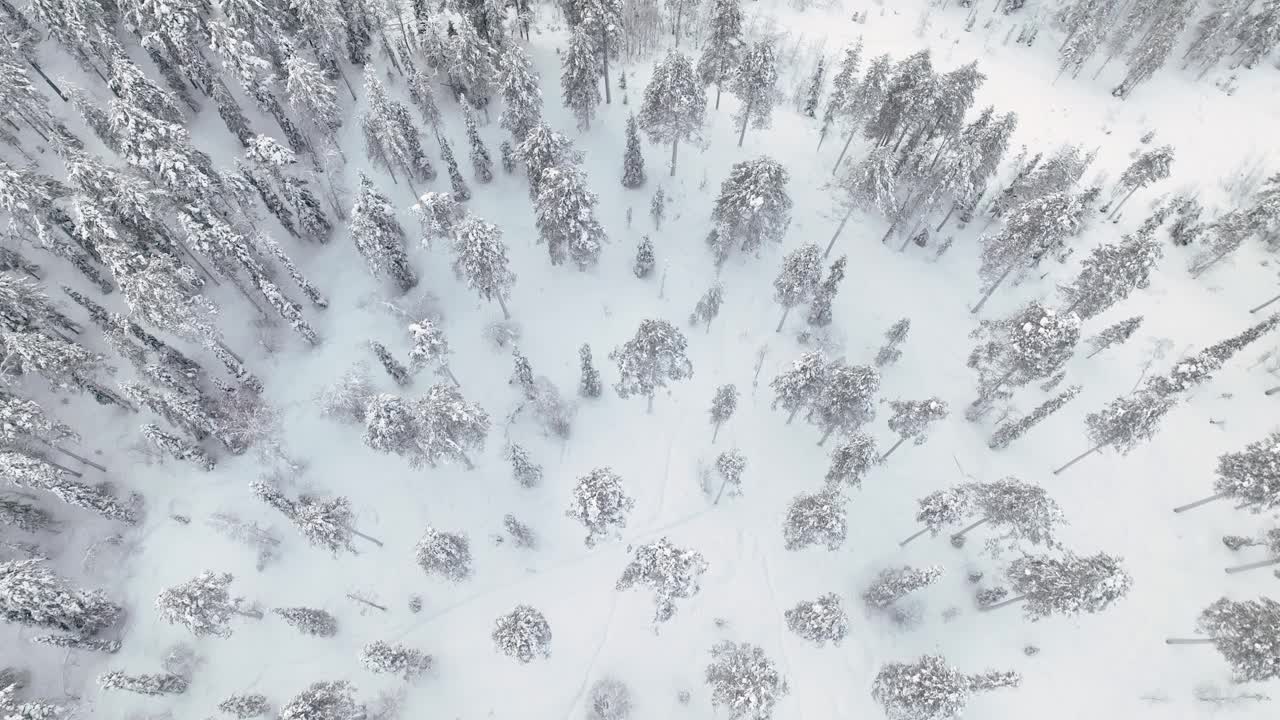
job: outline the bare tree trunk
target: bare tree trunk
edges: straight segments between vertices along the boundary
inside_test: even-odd
[[[362,597],[351,593],[347,593],[346,597],[355,601],[383,611],[387,611],[387,607],[373,602]]]
[[[720,103],[721,94],[722,88],[722,83],[717,81],[717,89],[714,109],[718,110]]]
[[[37,438],[39,442],[47,446],[84,464],[95,468],[102,472],[107,472],[107,468],[75,453],[41,439]]]
[[[954,213],[956,209],[957,205],[954,201],[947,214],[935,229],[935,232],[941,232],[943,228],[947,222]]]
[[[728,478],[726,477],[722,479],[722,482],[715,498],[712,505],[717,505],[722,495],[727,484]]]
[[[647,408],[646,412],[652,415],[654,398],[655,393],[649,393],[647,400]]]
[[[1173,513],[1181,513],[1224,498],[1228,497],[1229,493],[1219,493],[1203,499],[1177,507],[1173,509]]]
[[[677,156],[678,138],[673,139],[672,148],[671,163],[670,176],[674,178],[676,170]]]
[[[824,259],[829,256],[837,239],[856,208],[852,206],[843,218],[831,239],[824,253]]]
[[[1280,300],[1280,295],[1276,295],[1276,296],[1257,306],[1248,311],[1252,314],[1257,312]]]
[[[1211,638],[1169,638],[1165,641],[1167,645],[1179,645],[1202,644],[1211,644],[1215,641]]]
[[[978,314],[1000,285],[1004,282],[1014,269],[1014,265],[1010,265],[1010,267],[1003,273],[997,279],[984,294],[976,305],[971,310],[971,314]]]
[[[454,386],[460,387],[460,383],[456,377],[448,366],[442,367],[442,372],[456,385]]]
[[[990,605],[980,610],[984,612],[990,611],[1013,604],[1023,601],[1027,597],[1024,595],[1020,595],[1004,601]]]
[[[884,454],[880,456],[880,462],[884,462],[894,451],[906,441],[906,437],[900,437]]]
[[[61,89],[48,77],[39,64],[28,58],[27,62],[53,91],[66,103],[68,99]]]
[[[969,525],[952,535],[952,539],[956,539],[961,538],[970,531],[988,522],[989,518],[984,516],[983,518]]]
[[[745,134],[750,118],[750,111],[752,107],[754,98],[750,99],[747,104],[747,105],[743,112],[744,116],[738,142],[738,147],[742,147]]]
[[[1115,207],[1107,217],[1110,219],[1115,217],[1122,207],[1137,191],[1143,187],[1142,185],[1137,185],[1129,191]]]
[[[722,424],[723,423],[715,423],[713,433],[712,443],[715,444],[717,439],[719,430]]]
[[[913,534],[905,539],[899,543],[900,547],[903,547],[928,532],[929,532],[929,527],[926,527]]]
[[[603,69],[606,104],[611,104],[611,95],[609,71],[609,53],[608,34],[607,29],[602,29],[602,41]]]
[[[1268,396],[1278,393],[1280,393],[1280,386],[1276,386],[1265,391],[1264,394]]]
[[[851,130],[832,170],[832,174],[835,175],[839,168],[841,163],[851,144],[853,138],[856,132]]]
[[[823,446],[829,437],[835,429],[834,425],[827,428],[819,442],[816,444],[819,446]]]
[[[353,101],[357,100],[357,97],[351,84],[345,74],[341,69],[336,60],[335,61],[334,66],[346,87],[347,87]]]
[[[373,543],[380,547],[384,546],[382,542],[353,528],[348,528],[353,535],[357,536]]]
[[[1272,558],[1272,559],[1226,568],[1225,571],[1228,574],[1233,574],[1259,568],[1280,564],[1280,558]]]
[[[504,316],[504,320],[509,320],[511,316],[506,305],[504,300],[500,292],[497,296],[497,301],[502,311]]]
[[[77,471],[46,458],[37,456],[40,461],[59,469],[78,478],[83,477],[83,473]]]
[[[459,455],[463,461],[465,465],[468,470],[474,470],[475,466],[469,458],[464,452],[459,451]]]
[[[791,310],[791,306],[785,306],[782,316],[775,330],[775,333],[780,333],[782,330],[786,319],[788,315]]]
[[[1057,475],[1064,471],[1079,461],[1093,454],[1105,446],[1105,443],[1095,446],[1087,451],[1075,457],[1064,465],[1053,471],[1053,474]]]

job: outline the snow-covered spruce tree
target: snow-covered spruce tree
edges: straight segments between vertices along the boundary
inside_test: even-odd
[[[591,350],[589,344],[584,343],[579,349],[580,371],[579,395],[590,398],[599,397],[602,389],[600,374],[593,364]]]
[[[344,372],[337,382],[321,391],[316,397],[322,415],[335,417],[346,422],[363,423],[368,403],[377,394],[370,381],[367,366],[359,364]]]
[[[1139,190],[1152,183],[1169,177],[1174,157],[1174,148],[1168,144],[1158,148],[1141,153],[1123,172],[1115,190],[1116,193],[1125,193],[1118,203],[1113,206],[1110,216],[1115,216],[1126,202]]]
[[[780,243],[791,218],[792,201],[786,188],[790,173],[779,163],[768,157],[763,157],[734,164],[728,177],[724,180],[712,214],[715,228],[707,240],[718,265],[723,263],[736,248],[747,253],[754,253],[768,243]]]
[[[368,345],[388,375],[397,385],[402,387],[408,385],[411,381],[408,370],[403,364],[398,361],[382,343],[375,341],[370,341]]]
[[[1233,669],[1233,681],[1240,683],[1266,681],[1280,676],[1280,635],[1275,631],[1280,622],[1280,603],[1265,597],[1260,597],[1256,600],[1234,601],[1223,596],[1203,610],[1197,622],[1198,630],[1208,635],[1206,639],[1168,639],[1167,644],[1213,643]]]
[[[457,202],[463,202],[471,199],[471,192],[465,180],[462,176],[450,144],[445,137],[441,135],[439,142],[441,156],[445,163],[447,173],[449,177],[452,196]]]
[[[834,362],[823,372],[823,381],[812,401],[810,421],[823,429],[824,433],[818,444],[822,446],[834,431],[839,430],[844,434],[852,433],[862,425],[874,419],[875,411],[874,399],[880,385],[879,372],[869,366],[849,366]]]
[[[897,348],[905,340],[910,328],[910,318],[902,318],[889,328],[885,334],[886,342],[877,353],[876,362],[877,367],[884,367],[895,363],[900,359],[902,352]]]
[[[638,279],[643,279],[649,276],[653,271],[656,265],[656,260],[654,254],[654,244],[648,235],[643,235],[637,246],[636,256],[633,266],[633,273]]]
[[[890,663],[882,666],[875,678],[871,692],[873,699],[882,705],[889,720],[957,720],[962,714],[969,698],[975,692],[1007,687],[1018,687],[1022,678],[1015,672],[999,672],[991,671],[978,675],[966,675],[950,665],[941,656],[923,656],[914,663]]]
[[[826,73],[826,62],[825,57],[820,55],[815,68],[814,73],[811,77],[810,84],[805,96],[804,113],[808,118],[815,118],[820,101]]]
[[[847,529],[845,498],[836,488],[828,488],[817,493],[797,495],[789,504],[783,527],[784,545],[788,551],[799,551],[811,545],[822,545],[831,551],[839,549],[846,539]]]
[[[828,487],[836,488],[842,485],[851,488],[859,488],[869,469],[883,462],[882,456],[878,453],[874,439],[865,433],[855,432],[843,443],[832,452],[830,468],[824,477]]]
[[[1214,484],[1215,494],[1207,498],[1177,508],[1174,512],[1181,512],[1218,499],[1229,498],[1236,502],[1238,507],[1256,514],[1280,508],[1280,431],[1273,432],[1263,439],[1249,444],[1241,451],[1223,454],[1219,457]]]
[[[726,707],[732,720],[770,720],[777,703],[789,693],[790,689],[786,680],[760,647],[746,643],[723,641],[711,648],[712,661],[705,670],[705,681],[711,687],[713,707]]]
[[[655,66],[650,82],[646,88],[639,118],[641,126],[654,143],[670,143],[672,147],[670,174],[675,175],[678,145],[681,140],[688,142],[694,141],[700,137],[705,118],[706,97],[690,59],[681,53],[672,51]]]
[[[386,89],[378,79],[373,68],[369,65],[365,71],[365,94],[368,100],[368,110],[360,119],[367,155],[374,164],[385,168],[394,180],[399,169],[415,196],[419,193],[413,183],[414,179],[425,181],[433,180],[437,175],[421,145],[420,136],[407,107],[402,103],[388,97]]]
[[[469,470],[474,467],[466,453],[469,450],[482,450],[491,424],[488,414],[478,405],[465,400],[455,385],[437,384],[430,387],[424,397],[417,402],[421,427],[419,450],[420,461],[432,467],[460,459]]]
[[[908,566],[884,569],[878,574],[875,582],[862,596],[865,603],[869,608],[880,610],[887,609],[899,600],[909,594],[934,583],[941,577],[943,570],[941,566],[931,566],[921,569]]]
[[[1071,314],[1060,314],[1033,301],[1009,317],[996,321],[984,320],[970,336],[980,340],[970,354],[967,365],[979,373],[978,397],[965,415],[971,419],[979,418],[994,400],[1011,395],[1012,389],[1057,373],[1072,356],[1080,334],[1080,318]]]
[[[510,132],[517,144],[542,120],[542,97],[538,75],[524,49],[515,43],[508,43],[502,47],[497,63],[499,91],[503,101],[503,109],[499,119],[500,126]]]
[[[702,53],[697,64],[697,76],[704,86],[715,83],[717,89],[714,108],[719,109],[722,86],[732,77],[733,69],[738,61],[743,43],[742,38],[743,15],[740,0],[711,0],[707,22],[708,26]]]
[[[369,178],[361,173],[359,190],[351,212],[350,234],[357,249],[364,258],[370,270],[375,276],[386,275],[395,280],[402,291],[406,292],[417,285],[417,277],[410,265],[405,249],[405,234],[395,215],[388,199],[377,191]]]
[[[488,151],[478,131],[473,113],[465,112],[464,118],[469,146],[469,157],[476,180],[482,184],[486,184],[493,179],[493,163]]]
[[[136,523],[138,512],[134,502],[122,503],[104,486],[90,486],[74,481],[65,470],[55,466],[47,460],[10,451],[2,451],[0,455],[0,475],[13,485],[41,490],[49,493],[67,504],[85,509],[111,519],[131,524]]]
[[[402,676],[406,680],[410,680],[429,671],[433,665],[432,657],[419,650],[398,644],[391,644],[384,641],[375,641],[365,645],[360,652],[360,664],[374,673],[388,673]]]
[[[717,317],[723,300],[723,285],[717,281],[700,297],[689,319],[692,326],[701,323],[705,323],[706,332],[709,332],[711,322]]]
[[[517,275],[510,269],[506,245],[502,240],[501,230],[495,225],[469,214],[456,226],[452,246],[455,257],[453,265],[455,276],[462,280],[484,300],[497,301],[505,319],[511,319],[506,304]]]
[[[996,481],[969,484],[974,513],[979,519],[952,535],[952,545],[962,546],[964,534],[980,526],[989,524],[999,529],[1002,533],[987,540],[987,546],[995,555],[1004,547],[1016,548],[1021,540],[1052,549],[1059,545],[1054,536],[1058,526],[1066,522],[1060,507],[1040,486],[1023,482],[1015,477],[1007,477]]]
[[[567,50],[561,57],[561,93],[565,107],[570,110],[576,119],[578,129],[584,131],[590,128],[591,121],[601,100],[599,81],[602,72],[600,60],[593,39],[583,27],[572,28]]]
[[[628,118],[626,126],[622,177],[621,182],[624,187],[632,189],[643,186],[646,181],[645,165],[635,117],[633,113]]]
[[[412,345],[409,356],[412,369],[417,372],[430,368],[446,375],[455,385],[459,384],[449,368],[449,356],[451,352],[447,339],[442,329],[428,318],[416,323],[410,324],[408,328]]]
[[[1068,34],[1058,50],[1060,71],[1059,76],[1068,69],[1072,69],[1072,77],[1076,77],[1084,65],[1100,47],[1124,8],[1119,0],[1077,0],[1061,9],[1057,17]]]
[[[534,400],[538,394],[531,365],[527,357],[520,353],[518,347],[513,347],[512,351],[513,363],[513,373],[507,384],[515,384],[520,386],[527,400]]]
[[[791,309],[797,305],[807,303],[812,299],[822,280],[821,251],[816,244],[810,243],[801,246],[784,257],[781,270],[773,283],[775,301],[783,306],[783,314],[775,331],[780,332]]]
[[[628,720],[632,707],[631,692],[625,684],[616,678],[606,676],[596,681],[592,686],[588,694],[587,703],[587,720]]]
[[[894,65],[883,94],[883,100],[875,111],[869,116],[865,131],[867,137],[875,140],[878,145],[893,145],[898,148],[911,132],[926,119],[926,114],[933,110],[940,88],[939,78],[933,68],[930,49],[922,49],[903,59]]]
[[[297,117],[302,118],[311,130],[317,133],[331,147],[338,147],[336,134],[343,121],[343,111],[338,99],[337,89],[322,67],[309,59],[300,55],[291,53],[286,60],[283,74],[285,94]]]
[[[848,618],[838,595],[834,593],[828,593],[813,600],[807,600],[784,612],[784,617],[789,629],[801,637],[822,647],[829,641],[838,647],[848,633]]]
[[[233,616],[247,614],[238,608],[240,598],[232,598],[229,592],[229,586],[233,579],[231,574],[205,571],[189,581],[163,590],[156,598],[155,605],[162,619],[171,624],[180,624],[185,626],[197,637],[211,636],[225,638],[233,634],[229,624]]]
[[[661,225],[665,216],[665,193],[663,188],[659,187],[652,197],[650,205],[650,215],[656,230],[661,228]]]
[[[712,441],[714,444],[721,425],[732,417],[737,405],[739,394],[736,388],[732,383],[718,387],[712,401],[709,412],[714,429]]]
[[[692,376],[693,372],[692,364],[686,354],[687,340],[681,332],[665,320],[642,320],[634,337],[610,353],[609,358],[617,364],[620,378],[614,387],[619,396],[624,399],[636,394],[648,398],[648,411],[652,411],[654,397],[659,388],[665,388],[670,382],[682,380]]]
[[[541,465],[534,462],[525,448],[513,443],[507,449],[506,455],[512,467],[512,475],[521,487],[530,488],[538,486],[541,482],[543,473]]]
[[[775,396],[770,408],[776,409],[780,406],[789,412],[787,423],[791,423],[795,416],[801,409],[810,407],[826,384],[826,376],[831,366],[821,351],[807,352],[791,364],[791,368],[780,373],[770,384]]]
[[[1067,238],[1076,235],[1082,227],[1085,209],[1080,197],[1069,190],[1062,190],[1024,203],[1008,216],[1005,226],[999,233],[982,236],[981,264],[979,273],[985,287],[984,295],[971,310],[976,314],[995,292],[1011,275],[1023,273],[1046,256],[1060,252]]]
[[[469,542],[465,536],[459,533],[444,532],[428,527],[415,547],[415,562],[428,574],[439,575],[453,582],[461,582],[471,575],[471,554]]]
[[[54,516],[40,507],[18,500],[6,498],[0,498],[0,524],[9,527],[25,532],[35,533],[50,528],[56,524]]]
[[[881,460],[887,459],[905,440],[912,439],[914,445],[922,445],[927,439],[926,431],[932,423],[946,418],[949,414],[949,408],[946,402],[937,397],[933,397],[926,400],[889,401],[893,414],[888,423],[890,429],[899,435],[899,439],[885,452]]]
[[[1064,299],[1068,304],[1061,314],[1075,314],[1084,320],[1094,317],[1125,298],[1134,290],[1148,288],[1150,275],[1164,252],[1151,234],[1140,234],[1136,237],[1125,236],[1121,243],[1098,245],[1082,263],[1080,273],[1070,285],[1061,288]]]
[[[989,610],[1018,602],[1024,602],[1024,615],[1032,621],[1056,614],[1071,616],[1083,613],[1093,614],[1104,610],[1126,594],[1132,585],[1132,579],[1123,569],[1119,558],[1103,553],[1082,557],[1069,552],[1060,557],[1026,555],[1014,560],[1006,570],[1006,576],[1016,596],[985,609]]]
[[[515,518],[511,513],[504,516],[503,523],[504,529],[511,535],[514,545],[519,548],[532,549],[536,549],[538,546],[537,536],[531,527]]]
[[[331,614],[323,610],[304,607],[291,607],[289,608],[275,608],[271,612],[279,616],[288,624],[304,634],[320,637],[333,637],[337,632],[337,619]]]
[[[1108,327],[1087,341],[1093,348],[1093,352],[1085,357],[1090,358],[1117,344],[1124,344],[1142,324],[1144,316],[1136,316],[1118,322]]]
[[[197,445],[177,436],[163,432],[156,424],[144,424],[140,429],[142,436],[155,447],[165,454],[178,460],[190,461],[207,471],[212,471],[216,465],[214,458]]]
[[[922,529],[900,542],[901,547],[928,532],[935,537],[946,527],[955,525],[974,514],[976,497],[974,489],[975,483],[965,483],[930,493],[917,501],[919,509],[915,517],[916,521],[925,525]]]
[[[742,53],[740,60],[729,78],[729,90],[739,99],[741,106],[733,119],[740,124],[738,147],[742,146],[748,124],[757,129],[769,128],[773,109],[779,94],[777,89],[778,73],[773,40],[766,38],[756,42]]]
[[[322,243],[326,242],[332,227],[319,200],[308,187],[307,181],[285,170],[298,162],[296,154],[269,137],[257,134],[251,140],[246,152],[246,157],[253,165],[249,166],[238,163],[241,173],[258,191],[265,203],[272,192],[282,205],[279,209],[267,206],[282,222],[288,218],[296,218],[297,229],[302,238]]]
[[[839,121],[843,124],[850,109],[858,81],[857,76],[861,65],[863,45],[860,37],[855,44],[846,47],[842,52],[838,70],[832,81],[832,86],[823,115],[820,131],[819,148],[827,135],[833,122]]]
[[[562,134],[554,131],[543,121],[530,128],[516,148],[516,157],[525,167],[530,187],[530,197],[536,204],[541,186],[544,171],[564,165],[577,165],[581,160],[581,155],[574,147],[571,140]]]
[[[130,675],[121,671],[112,671],[98,677],[98,685],[105,690],[122,690],[145,695],[158,696],[185,693],[189,685],[189,681],[180,675],[171,673],[155,674]]]
[[[491,636],[498,651],[523,663],[528,663],[540,656],[547,659],[550,655],[551,629],[544,615],[534,607],[526,605],[518,605],[509,613],[498,618]]]
[[[653,589],[656,607],[654,623],[661,623],[670,619],[676,612],[675,600],[693,597],[699,590],[699,578],[707,570],[707,563],[701,554],[693,550],[678,547],[664,537],[657,541],[636,547],[633,560],[626,566],[616,585],[616,590],[621,591],[640,585]]]
[[[535,207],[535,218],[539,233],[539,242],[547,245],[552,265],[560,265],[567,258],[572,260],[579,269],[584,271],[596,265],[603,245],[608,239],[602,226],[596,217],[597,195],[589,189],[584,173],[578,167],[562,164],[542,171]]]
[[[1110,446],[1125,455],[1139,444],[1153,437],[1163,416],[1176,404],[1176,398],[1167,394],[1145,388],[1126,396],[1117,397],[1102,409],[1086,416],[1086,433],[1093,446],[1053,472],[1059,474],[1079,461],[1105,447]]]
[[[44,565],[41,559],[28,559],[0,563],[0,618],[6,622],[33,627],[52,629],[88,638],[115,624],[124,610],[97,590],[89,591],[74,588]]]
[[[1121,83],[1112,90],[1112,95],[1123,99],[1128,97],[1135,86],[1151,77],[1165,62],[1197,6],[1192,0],[1172,0],[1156,4],[1157,9],[1145,33],[1138,36],[1137,44],[1131,48],[1126,59],[1127,73]]]
[[[717,457],[715,464],[716,473],[722,479],[713,504],[717,504],[726,488],[730,488],[730,496],[742,495],[742,475],[746,468],[747,461],[744,455],[736,448],[720,453]]]
[[[504,140],[500,144],[500,158],[503,169],[506,174],[511,174],[515,172],[516,168],[516,161],[513,147],[509,141]]]
[[[845,275],[845,269],[847,262],[847,256],[843,255],[830,265],[827,276],[817,287],[810,302],[810,307],[807,319],[808,324],[815,327],[824,327],[830,325],[832,321],[832,306],[834,298]]]
[[[217,705],[219,710],[240,720],[248,720],[252,718],[266,716],[271,712],[271,706],[266,696],[261,693],[232,695]]]
[[[364,706],[355,700],[353,687],[346,681],[333,681],[329,682],[315,682],[296,696],[280,710],[279,720],[315,720],[321,718],[325,720],[363,720],[368,717]]]
[[[1238,53],[1240,58],[1238,65],[1251,69],[1272,52],[1280,43],[1280,8],[1274,0],[1268,0],[1258,12],[1252,15],[1245,21],[1240,33],[1243,44]]]
[[[1212,379],[1213,375],[1235,354],[1280,325],[1280,313],[1277,313],[1237,334],[1219,342],[1175,364],[1168,376],[1152,378],[1147,384],[1148,388],[1166,394],[1185,392]]]
[[[626,527],[627,516],[636,506],[635,500],[626,494],[621,483],[621,477],[607,466],[593,470],[579,479],[573,490],[573,496],[565,515],[585,525],[587,532],[585,540],[586,547],[594,547],[600,539],[612,536],[620,537],[620,531]]]
[[[1072,385],[1066,390],[1036,407],[1032,412],[1015,421],[1007,422],[999,427],[991,437],[988,444],[991,449],[1006,449],[1010,444],[1034,426],[1075,398],[1081,390],[1081,385]]]

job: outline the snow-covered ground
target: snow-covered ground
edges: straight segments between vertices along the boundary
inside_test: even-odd
[[[882,399],[941,397],[954,409],[921,446],[906,444],[848,495],[849,538],[838,551],[783,549],[782,518],[792,497],[821,489],[831,447],[817,447],[820,429],[771,408],[769,381],[803,352],[804,311],[793,312],[781,334],[771,285],[784,253],[810,241],[825,245],[841,216],[828,183],[840,140],[818,144],[817,124],[783,103],[767,131],[748,130],[741,148],[731,118],[738,102],[726,93],[698,148],[683,148],[675,177],[667,177],[668,149],[645,142],[648,182],[638,191],[621,188],[623,130],[653,63],[626,64],[629,104],[603,105],[590,130],[579,134],[559,98],[560,21],[545,7],[528,47],[542,78],[547,121],[578,144],[610,243],[592,272],[550,266],[537,236],[524,175],[499,173],[489,186],[471,181],[461,115],[441,91],[447,131],[474,194],[466,208],[501,227],[518,277],[509,305],[533,370],[576,398],[579,344],[590,343],[607,387],[617,379],[607,353],[630,338],[643,318],[662,318],[686,330],[694,376],[659,394],[649,414],[643,398],[578,399],[570,438],[546,437],[510,383],[511,356],[484,337],[501,312],[455,280],[446,248],[410,249],[421,283],[405,297],[373,280],[341,228],[326,247],[291,245],[290,252],[330,298],[330,309],[308,315],[324,343],[313,349],[276,327],[276,353],[257,348],[246,358],[281,415],[287,452],[307,465],[286,489],[349,496],[361,531],[382,541],[338,557],[306,544],[283,517],[252,497],[248,484],[270,469],[253,454],[224,458],[212,474],[175,461],[149,462],[136,450],[138,421],[80,402],[63,411],[103,455],[114,484],[146,495],[147,519],[83,564],[83,552],[113,529],[82,517],[51,542],[59,571],[105,590],[129,609],[122,651],[110,656],[28,644],[29,631],[0,626],[2,664],[30,665],[44,695],[80,694],[86,716],[202,718],[231,693],[262,692],[279,706],[314,680],[351,680],[368,701],[381,692],[404,692],[404,717],[581,718],[591,683],[611,674],[631,686],[636,717],[714,717],[703,675],[713,644],[728,639],[762,646],[791,683],[775,717],[803,719],[881,717],[869,691],[879,666],[937,652],[965,671],[1018,670],[1022,687],[975,696],[967,712],[971,718],[1142,718],[1267,717],[1271,703],[1211,704],[1196,694],[1277,693],[1277,685],[1234,687],[1228,666],[1210,646],[1165,646],[1164,637],[1191,635],[1199,611],[1222,595],[1247,600],[1276,587],[1269,571],[1224,576],[1222,567],[1261,558],[1225,549],[1222,534],[1255,534],[1271,526],[1222,502],[1176,516],[1170,508],[1210,494],[1217,458],[1274,430],[1277,398],[1261,391],[1277,384],[1274,335],[1251,346],[1168,416],[1156,437],[1125,456],[1106,450],[1055,476],[1051,470],[1089,447],[1082,418],[1182,356],[1257,322],[1246,310],[1276,292],[1274,265],[1254,243],[1197,280],[1185,272],[1192,250],[1169,245],[1150,286],[1085,325],[1085,337],[1126,316],[1146,315],[1138,335],[1094,359],[1072,358],[1065,383],[1084,386],[1080,396],[1005,451],[988,450],[991,423],[967,423],[961,411],[975,396],[975,375],[965,365],[979,292],[976,240],[986,217],[957,232],[949,253],[880,244],[886,221],[858,212],[835,247],[850,259],[825,342],[829,356],[869,365],[896,319],[912,319],[901,361],[883,371]],[[867,58],[932,48],[936,69],[949,70],[975,59],[987,77],[976,102],[1020,116],[1012,146],[1048,151],[1067,141],[1098,150],[1085,181],[1102,172],[1107,193],[1148,130],[1178,153],[1171,178],[1136,194],[1115,226],[1096,215],[1080,241],[1085,249],[1134,229],[1159,195],[1197,187],[1208,206],[1230,202],[1223,186],[1250,164],[1271,162],[1280,107],[1280,77],[1268,66],[1243,74],[1234,95],[1167,68],[1122,102],[1108,93],[1116,78],[1054,80],[1057,33],[1044,28],[1031,49],[1008,41],[1009,17],[963,32],[965,8],[932,9],[923,25],[924,0],[797,10],[775,0],[759,0],[745,8],[754,21],[772,17],[789,44],[820,42],[829,60],[860,35]],[[1082,555],[1103,551],[1122,557],[1134,583],[1128,595],[1102,614],[1028,622],[1017,607],[978,612],[970,572],[995,585],[1007,560],[985,554],[979,528],[961,550],[928,535],[900,549],[898,541],[916,531],[916,498],[949,485],[1010,476],[1043,486],[1067,515],[1063,544]],[[412,311],[437,311],[455,353],[452,367],[465,397],[487,409],[495,424],[472,471],[457,465],[416,470],[361,443],[361,428],[320,416],[314,395],[362,360],[381,391],[417,396],[438,379],[424,374],[402,391],[377,367],[366,342],[378,339],[402,359],[409,349],[408,321],[382,306],[389,299]],[[715,193],[733,163],[764,154],[787,165],[795,208],[783,247],[731,259],[719,273],[726,301],[707,331],[688,327],[687,316],[718,274],[704,242]],[[233,591],[267,608],[305,605],[326,609],[340,620],[335,638],[303,637],[276,617],[237,620],[231,638],[198,638],[157,618],[154,596],[206,569],[234,574]],[[651,592],[614,590],[634,546],[664,538],[702,553],[709,565],[698,592],[655,630]],[[576,479],[602,465],[614,468],[637,503],[619,540],[584,548],[582,527],[564,515]],[[188,641],[202,660],[187,694],[158,698],[100,691],[91,680],[108,669],[156,673],[168,647]],[[865,610],[860,596],[881,569],[904,564],[944,566],[943,580],[911,597],[919,620],[904,625]],[[520,603],[541,609],[552,628],[551,656],[524,666],[494,651],[493,621]],[[840,594],[850,615],[850,633],[840,646],[817,647],[787,630],[783,611],[827,592]],[[413,546],[428,526],[469,536],[475,572],[459,584],[426,575],[414,563]],[[434,655],[435,670],[413,684],[364,670],[356,658],[374,640],[404,643]],[[1032,298],[1053,302],[1084,252],[994,296],[980,317],[1002,317]],[[283,540],[278,557],[259,572],[255,552],[206,526],[217,511],[276,527]],[[742,494],[713,503],[700,478],[721,451],[736,447],[748,458]],[[511,440],[527,447],[545,471],[541,487],[519,488],[502,453]],[[212,111],[205,111],[194,137],[223,165],[238,151]],[[731,382],[743,393],[737,412],[713,440],[707,411],[716,387]],[[509,512],[531,526],[540,538],[536,551],[493,542]],[[231,299],[221,323],[233,346],[246,349],[258,334]],[[415,236],[409,188],[369,169]],[[636,243],[647,234],[655,244],[658,270],[644,281],[631,274]],[[363,161],[357,122],[343,128],[350,185]],[[655,230],[647,208],[658,187],[667,193],[666,221]],[[894,441],[883,405],[868,431],[886,448]],[[481,132],[493,155],[504,138],[495,116]],[[1018,399],[1024,412],[1050,395],[1031,386]]]

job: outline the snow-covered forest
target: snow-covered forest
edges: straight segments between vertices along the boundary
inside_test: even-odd
[[[1280,706],[1280,306],[1280,0],[0,0],[0,698],[0,720],[274,718],[282,720],[730,718],[734,720],[1274,717]]]

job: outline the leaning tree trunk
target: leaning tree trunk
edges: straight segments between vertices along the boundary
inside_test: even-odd
[[[947,214],[945,215],[943,219],[935,229],[935,232],[941,232],[943,228],[954,213],[958,204],[954,202],[953,203]]]
[[[504,316],[504,320],[510,320],[511,316],[509,311],[506,305],[505,301],[500,292],[496,296],[497,301],[502,311]]]
[[[1229,493],[1220,493],[1172,509],[1174,513],[1181,513],[1210,503],[1229,496]]]
[[[1225,571],[1228,574],[1232,574],[1273,565],[1280,564],[1280,558],[1272,558],[1272,559],[1226,568]]]
[[[850,146],[856,132],[851,130],[842,149],[832,170],[832,174],[835,175]]]
[[[775,330],[775,333],[780,333],[782,330],[786,319],[788,315],[792,308],[793,307],[789,305],[785,307],[780,320]]]
[[[953,540],[961,538],[970,531],[988,522],[990,518],[984,517],[969,525],[952,535]]]
[[[1213,638],[1168,638],[1165,642],[1169,645],[1211,644],[1215,642]]]
[[[671,163],[670,176],[675,177],[677,159],[678,137],[673,139],[672,146]]]
[[[817,444],[819,446],[823,446],[827,440],[837,427],[834,425],[830,425],[826,430],[820,440]]]
[[[1015,268],[1015,264],[1011,264],[992,284],[971,310],[971,314],[976,314],[980,312],[999,286],[1005,281]]]
[[[790,413],[786,421],[786,424],[791,424],[795,417],[798,413],[800,409],[799,407],[795,407]]]
[[[883,462],[906,441],[907,437],[901,437],[879,458],[881,463]]]
[[[1276,386],[1265,391],[1264,393],[1267,397],[1277,393],[1280,393],[1280,386]]]
[[[986,612],[1020,602],[1026,599],[1026,595],[1020,595],[1004,601],[987,606],[981,609],[982,612]]]
[[[1257,312],[1280,300],[1280,295],[1276,295],[1276,296],[1253,308],[1249,312],[1252,314]]]
[[[830,255],[837,239],[856,208],[852,206],[842,219],[831,239],[824,253],[824,259]]]
[[[738,143],[738,147],[742,147],[745,136],[746,129],[750,119],[750,112],[754,103],[754,96],[748,102],[743,112],[744,115]]]
[[[1137,191],[1143,187],[1140,183],[1132,188],[1121,200],[1107,217],[1110,219],[1115,217],[1123,206]]]
[[[1106,443],[1101,443],[1072,459],[1064,465],[1053,471],[1053,474],[1057,475],[1064,471],[1073,465],[1096,452],[1106,445]]]
[[[722,423],[717,422],[714,426],[712,442],[714,445],[718,437],[718,433],[721,427]]]
[[[652,415],[653,409],[654,398],[656,391],[649,393],[647,400],[647,408],[646,412]]]
[[[607,28],[602,29],[602,43],[603,69],[605,92],[605,98],[606,104],[611,104],[611,96],[609,70],[609,49]]]
[[[375,544],[380,547],[383,547],[383,542],[375,538],[361,532],[353,528],[348,528],[352,534]]]
[[[75,459],[83,464],[93,467],[102,472],[107,472],[107,468],[82,456],[39,438],[37,438],[37,441],[56,451]]]
[[[68,98],[59,87],[46,74],[39,64],[28,58],[27,62],[43,80],[64,102],[68,102]]]
[[[903,547],[928,532],[930,529],[927,525],[926,527],[913,534],[900,542],[898,546]]]

